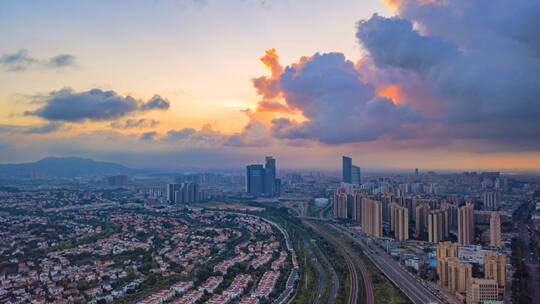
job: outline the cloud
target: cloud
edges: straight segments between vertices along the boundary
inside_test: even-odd
[[[154,95],[151,99],[141,105],[140,108],[143,111],[151,110],[156,109],[165,110],[169,109],[171,103],[167,100],[158,95]]]
[[[510,2],[501,0],[489,1],[423,1],[404,0],[396,2],[398,9],[398,17],[387,18],[376,15],[358,24],[357,37],[375,65],[374,74],[386,74],[390,69],[414,74],[423,90],[435,93],[428,106],[435,109],[439,114],[435,123],[443,126],[432,136],[459,139],[481,140],[496,146],[515,149],[516,145],[530,148],[539,146],[536,134],[540,133],[540,43],[532,29],[540,27],[540,2],[529,0]],[[400,79],[398,84],[407,83],[407,79]]]
[[[98,89],[93,89],[83,92],[76,92],[70,89],[61,89],[63,90],[52,92],[41,100],[45,104],[36,110],[24,112],[25,114],[39,117],[51,121],[81,122],[82,121],[103,121],[116,119],[137,112],[143,112],[156,109],[159,110],[165,110],[169,108],[170,102],[156,95],[147,102],[128,96],[121,96],[113,91],[105,91]]]
[[[141,135],[140,139],[144,141],[150,141],[155,140],[158,135],[158,133],[154,131],[148,131],[150,132],[146,132]]]
[[[206,124],[199,130],[192,128],[186,128],[178,130],[169,130],[166,135],[161,138],[161,142],[181,147],[219,147],[223,146],[227,139],[226,135],[212,129],[210,125]]]
[[[7,71],[11,72],[22,71],[26,70],[30,68],[60,68],[75,65],[75,56],[68,54],[60,54],[47,59],[40,59],[31,57],[26,49],[21,49],[17,51],[17,52],[0,56],[0,65]]]
[[[268,99],[275,103],[278,98],[282,98],[288,109],[301,112],[306,121],[296,121],[292,119],[282,117],[274,120],[272,130],[276,137],[286,139],[310,139],[330,144],[369,141],[384,137],[409,137],[414,129],[408,126],[422,121],[422,114],[416,111],[407,104],[396,104],[387,98],[378,96],[373,85],[361,81],[359,73],[352,62],[345,59],[344,55],[340,53],[332,53],[322,54],[318,53],[310,57],[302,57],[298,63],[288,66],[284,69],[275,69],[271,78],[264,78],[265,85],[260,86],[261,82],[253,81],[258,93],[265,98],[261,103],[263,107],[267,107]],[[277,66],[276,62],[272,61],[271,66]],[[279,93],[274,92],[274,88],[279,88]]]
[[[224,144],[228,146],[239,147],[263,147],[268,146],[272,142],[272,138],[270,133],[268,129],[262,124],[252,119],[244,128],[241,132],[230,135]]]
[[[119,129],[138,129],[151,128],[156,127],[159,123],[159,121],[152,119],[140,118],[142,119],[130,119],[132,118],[128,119],[124,122],[120,122],[116,121],[111,123],[110,125],[112,128]]]
[[[40,126],[34,127],[27,130],[23,133],[30,134],[47,134],[55,132],[63,128],[63,124],[61,123],[55,122],[51,122]]]

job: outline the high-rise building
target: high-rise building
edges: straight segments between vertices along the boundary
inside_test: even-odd
[[[166,198],[169,203],[175,203],[175,198],[176,192],[180,189],[181,185],[182,184],[170,183],[172,184],[167,184],[167,187]]]
[[[442,242],[437,245],[437,250],[436,254],[437,262],[437,272],[439,279],[439,284],[444,287],[448,285],[449,281],[448,272],[448,259],[453,258],[458,258],[458,246],[456,243],[446,242]]]
[[[360,185],[361,183],[361,171],[360,167],[356,166],[353,165],[351,168],[351,183],[354,185]]]
[[[246,192],[254,196],[264,196],[273,197],[279,195],[281,181],[276,178],[276,161],[272,156],[267,156],[265,160],[266,162],[264,167],[262,164],[254,164],[246,166]]]
[[[334,216],[335,218],[346,219],[347,217],[347,197],[346,193],[343,188],[338,188],[334,196],[333,205]]]
[[[391,229],[394,233],[395,239],[400,241],[407,240],[409,237],[408,231],[409,233],[409,213],[407,208],[399,205],[395,203],[390,203],[390,215]]]
[[[465,294],[467,290],[468,285],[472,278],[472,265],[468,263],[461,262],[458,258],[449,258],[448,261],[448,286],[446,286],[450,291]]]
[[[361,209],[362,217],[362,231],[367,234],[371,235],[375,237],[382,237],[382,206],[380,202],[372,199],[364,197],[362,200],[362,211]]]
[[[269,156],[268,155],[265,159],[265,165],[264,188],[264,192],[266,196],[268,196],[272,197],[276,195],[276,161],[273,157]]]
[[[497,212],[493,212],[491,213],[490,222],[490,246],[495,247],[500,247],[501,245],[501,223],[500,214]]]
[[[437,209],[429,212],[428,215],[428,241],[433,243],[437,243],[443,241],[448,238],[449,234],[449,220],[448,222],[449,215],[448,210]]]
[[[353,215],[353,219],[361,224],[362,218],[362,194],[357,192],[357,193],[354,194]]]
[[[352,158],[351,158],[347,156],[343,156],[342,159],[342,182],[347,183],[352,183]]]
[[[483,205],[485,210],[498,210],[498,207],[500,203],[501,197],[500,193],[497,191],[489,191],[484,193],[483,198]]]
[[[495,252],[489,252],[484,255],[483,265],[484,271],[484,279],[491,279],[495,280],[498,286],[504,291],[504,287],[506,286],[506,256]]]
[[[494,302],[499,300],[498,288],[497,281],[490,279],[472,278],[469,283],[467,288],[466,297],[466,304],[475,304],[488,303],[492,301]]]
[[[265,177],[265,171],[263,165],[259,164],[254,164],[246,166],[246,192],[254,196],[259,196],[264,193]]]
[[[448,212],[448,225],[450,229],[455,229],[457,226],[457,220],[458,208],[456,205],[448,203],[449,202],[442,202],[441,206],[441,210],[447,210]]]
[[[415,210],[415,235],[414,233],[415,238],[419,238],[427,229],[428,225],[428,216],[430,209],[429,205],[425,204],[421,204],[421,205],[416,206]]]
[[[474,205],[471,203],[467,203],[466,205],[458,209],[458,243],[461,245],[471,245],[474,241]]]

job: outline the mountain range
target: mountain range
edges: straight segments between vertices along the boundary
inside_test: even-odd
[[[129,168],[119,164],[108,162],[94,161],[96,160],[74,157],[48,157],[35,162],[12,164],[0,164],[0,175],[12,177],[73,177],[99,175],[105,175],[124,174],[136,172],[137,170]]]

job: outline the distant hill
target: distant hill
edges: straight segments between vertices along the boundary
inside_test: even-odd
[[[32,176],[41,177],[73,177],[95,175],[102,175],[123,174],[136,171],[126,167],[115,163],[95,161],[96,160],[74,157],[48,157],[36,162],[13,164],[0,164],[0,175],[18,177],[28,177]]]

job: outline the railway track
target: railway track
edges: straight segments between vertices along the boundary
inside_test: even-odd
[[[351,287],[349,291],[348,299],[347,303],[352,304],[363,303],[372,304],[374,303],[373,286],[366,267],[359,257],[353,253],[352,249],[347,246],[341,241],[329,233],[318,227],[310,221],[302,221],[305,225],[311,228],[318,234],[324,238],[335,247],[344,258],[348,269],[350,282],[351,282]],[[358,275],[359,271],[362,277],[363,288],[359,288],[359,279]],[[359,290],[363,296],[359,299]]]

